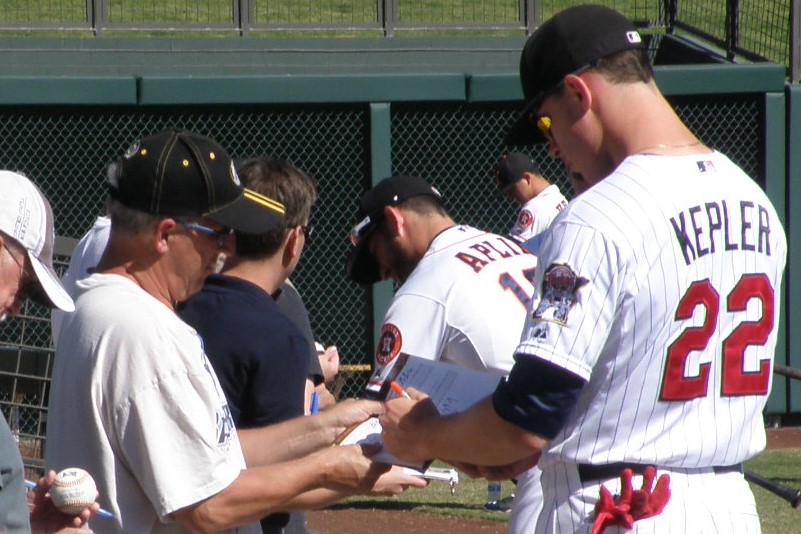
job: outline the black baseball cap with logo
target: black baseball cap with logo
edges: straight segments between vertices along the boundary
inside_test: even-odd
[[[128,149],[124,155],[109,168],[108,177],[111,197],[129,208],[156,215],[168,217],[203,217],[240,232],[256,234],[265,232],[283,222],[285,207],[279,202],[243,187],[237,174],[233,162],[225,149],[212,139],[187,131],[167,130],[143,138]]]
[[[526,172],[539,174],[539,171],[532,158],[525,154],[518,152],[511,152],[503,155],[495,165],[493,175],[498,194],[503,194],[518,181],[519,181]]]
[[[375,187],[365,193],[360,200],[356,218],[357,222],[350,233],[350,239],[353,246],[349,255],[346,266],[348,277],[353,281],[364,284],[370,284],[380,281],[380,276],[378,263],[370,253],[366,245],[370,234],[376,229],[384,217],[384,208],[388,206],[395,206],[408,199],[417,196],[429,196],[441,203],[442,197],[438,190],[420,177],[403,175],[398,175],[381,180]]]
[[[643,40],[635,25],[620,13],[608,7],[597,5],[581,5],[562,10],[544,23],[529,37],[522,51],[520,63],[520,77],[526,105],[503,141],[509,145],[520,145],[546,141],[530,119],[531,113],[536,113],[546,97],[559,87],[562,81],[568,74],[581,72],[592,67],[593,63],[607,56],[626,50],[644,48]]]

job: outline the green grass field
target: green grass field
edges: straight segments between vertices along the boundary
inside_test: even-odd
[[[482,507],[487,498],[487,481],[482,479],[471,479],[462,475],[454,495],[451,494],[448,484],[440,482],[432,482],[427,488],[410,490],[399,496],[390,498],[376,498],[354,497],[345,501],[348,506],[355,508],[377,508],[391,510],[404,510],[471,519],[481,519],[497,521],[507,521],[507,514],[487,511]],[[801,449],[784,449],[765,452],[747,463],[746,468],[772,480],[793,488],[801,488]],[[801,508],[795,510],[786,502],[764,489],[752,485],[761,519],[763,534],[785,534],[798,531],[801,520]],[[505,482],[503,486],[503,496],[513,491],[513,483]]]
[[[248,0],[243,4],[253,24],[263,26],[250,35],[266,37],[349,37],[382,35],[379,8],[385,3],[374,0]],[[112,25],[138,26],[136,31],[106,30],[103,34],[108,37],[134,35],[143,37],[169,35],[229,37],[237,36],[233,0],[99,0],[97,5],[105,20]],[[427,27],[422,31],[406,29],[396,32],[395,36],[484,35],[520,35],[520,29],[486,29],[492,26],[523,25],[519,0],[395,0],[395,18],[401,25]],[[86,0],[3,0],[0,4],[0,24],[8,27],[1,33],[11,36],[91,36]],[[789,62],[791,1],[787,0],[762,0],[740,3],[739,34],[742,47],[784,64]],[[680,20],[721,39],[725,39],[726,17],[725,3],[718,0],[683,0],[678,3],[678,16]],[[656,0],[600,0],[596,2],[616,8],[634,20],[654,22],[660,18],[660,3]],[[566,6],[585,3],[589,0],[544,0],[535,4],[544,19]],[[14,30],[11,25],[60,25],[70,30]],[[169,32],[146,29],[153,24],[172,27]],[[331,30],[331,26],[363,28],[359,30]],[[205,26],[210,29],[204,31],[197,28]],[[447,29],[448,24],[460,29]]]

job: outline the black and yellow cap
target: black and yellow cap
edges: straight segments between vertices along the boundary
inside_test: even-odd
[[[203,217],[243,233],[260,234],[284,222],[285,206],[279,202],[246,188],[242,185],[232,160],[224,148],[212,139],[188,131],[168,130],[145,137],[136,143],[109,169],[108,178],[111,196],[127,207],[156,215]]]

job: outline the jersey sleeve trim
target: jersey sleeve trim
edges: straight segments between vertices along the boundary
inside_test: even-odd
[[[517,355],[523,355],[535,357],[551,363],[577,376],[585,381],[589,381],[593,369],[585,361],[578,361],[574,358],[570,358],[569,355],[558,352],[553,347],[535,342],[531,340],[524,340],[517,346],[515,360],[519,359]]]
[[[501,382],[493,395],[493,404],[497,414],[503,419],[527,431],[550,440],[554,439],[562,429],[577,403],[578,397],[586,383],[584,379],[552,363],[537,357],[523,354],[515,354],[516,363],[507,379]]]

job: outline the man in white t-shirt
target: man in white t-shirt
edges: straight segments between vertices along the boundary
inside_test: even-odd
[[[567,201],[556,184],[551,184],[542,174],[529,156],[519,152],[511,152],[503,155],[495,165],[493,175],[499,194],[521,205],[521,209],[509,235],[534,253],[538,252],[540,236],[553,220],[567,205]]]
[[[61,281],[65,289],[71,296],[75,296],[77,281],[89,276],[98,264],[106,245],[110,231],[111,221],[107,216],[98,216],[92,227],[79,241],[72,252],[67,270],[63,274]],[[54,347],[58,342],[58,337],[65,312],[56,308],[51,311],[51,326]]]
[[[425,484],[415,477],[379,478],[389,467],[374,464],[359,447],[330,447],[344,428],[383,411],[382,404],[368,401],[341,403],[317,417],[301,417],[271,426],[237,432],[226,399],[197,332],[178,318],[173,307],[200,289],[206,276],[214,271],[219,253],[232,251],[231,232],[262,233],[283,222],[284,207],[276,201],[242,187],[230,157],[223,148],[211,139],[188,132],[169,130],[143,138],[109,169],[110,198],[107,205],[112,229],[96,272],[77,283],[76,311],[64,318],[56,351],[49,402],[46,463],[57,470],[70,466],[85,468],[95,476],[103,504],[116,518],[97,525],[102,532],[170,533],[208,531],[261,532],[257,519],[276,511],[289,511],[325,505],[343,496],[366,491],[385,481],[378,489],[393,493],[411,485]]]

